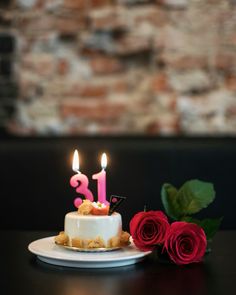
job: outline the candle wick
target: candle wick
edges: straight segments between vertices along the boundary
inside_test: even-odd
[[[74,172],[80,174],[82,173],[78,170],[76,169],[75,169],[73,169]]]

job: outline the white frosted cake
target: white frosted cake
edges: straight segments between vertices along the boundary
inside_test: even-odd
[[[71,247],[73,243],[73,239],[79,238],[82,241],[96,241],[97,238],[103,240],[105,247],[109,247],[112,238],[120,236],[122,231],[122,226],[121,215],[118,213],[114,213],[110,216],[106,215],[105,216],[85,215],[81,215],[76,212],[71,212],[65,215],[65,225],[64,229],[65,233],[69,238],[68,242]]]
[[[115,212],[111,215],[108,215],[108,210],[104,210],[104,207],[98,208],[97,205],[93,205],[86,201],[79,207],[78,211],[70,212],[66,214],[64,222],[64,231],[55,237],[55,242],[60,245],[62,245],[79,248],[85,249],[98,248],[114,248],[127,245],[129,242],[129,234],[122,231],[122,219],[119,213]]]

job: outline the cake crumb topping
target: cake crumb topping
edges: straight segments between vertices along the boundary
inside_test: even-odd
[[[55,239],[56,244],[63,245],[67,245],[69,240],[68,236],[66,235],[64,231],[62,231],[59,233],[60,234],[56,236]]]
[[[79,248],[83,248],[83,241],[79,238],[75,238],[71,239],[71,246],[74,247]]]
[[[82,215],[108,215],[109,209],[109,205],[106,205],[98,201],[99,202],[92,202],[89,200],[84,200],[82,204],[80,205],[78,209],[78,213]]]
[[[91,214],[92,210],[93,210],[93,206],[91,201],[89,200],[84,200],[82,204],[80,205],[78,209],[78,213],[82,215],[87,215]]]
[[[120,238],[120,242],[121,246],[127,246],[129,244],[130,238],[130,234],[127,232],[126,231],[122,231]]]
[[[98,237],[93,240],[89,240],[87,246],[87,248],[104,248],[105,246],[105,244],[102,238],[100,237]]]
[[[122,231],[120,235],[121,236],[115,236],[113,237],[109,240],[107,245],[106,246],[104,240],[100,237],[99,236],[94,239],[84,240],[78,237],[72,238],[70,243],[69,238],[66,234],[66,233],[62,231],[55,238],[55,243],[59,245],[66,246],[70,246],[83,249],[102,248],[111,248],[124,247],[129,245],[130,234],[128,232]]]
[[[120,238],[118,236],[114,236],[116,237],[113,237],[109,240],[108,245],[111,249],[112,248],[120,247]]]

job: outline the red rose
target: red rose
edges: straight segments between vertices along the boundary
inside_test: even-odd
[[[167,234],[166,239],[164,244],[164,248],[167,252],[171,260],[175,263],[179,265],[187,264],[195,262],[200,262],[205,254],[207,243],[206,236],[204,231],[201,227],[197,225],[192,223],[182,222],[175,222],[171,224],[171,225]]]
[[[139,212],[131,219],[130,224],[130,232],[133,239],[135,245],[140,249],[144,251],[153,250],[155,245],[163,243],[165,240],[166,234],[170,226],[167,219],[166,215],[161,211],[150,211],[146,212]]]

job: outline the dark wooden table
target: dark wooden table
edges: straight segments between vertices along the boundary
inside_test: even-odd
[[[37,239],[53,235],[55,233],[49,232],[11,231],[1,231],[0,256],[1,254],[0,294],[7,295],[14,295],[18,294],[31,295],[42,295],[46,294],[55,295],[138,295],[142,294],[149,295],[163,294],[166,295],[198,295],[236,294],[236,231],[226,231],[217,233],[212,246],[212,253],[206,257],[205,262],[203,263],[180,267],[173,265],[157,263],[150,258],[136,265],[116,268],[98,269],[79,269],[58,267],[41,262],[32,254],[28,251],[27,247],[30,242]]]

